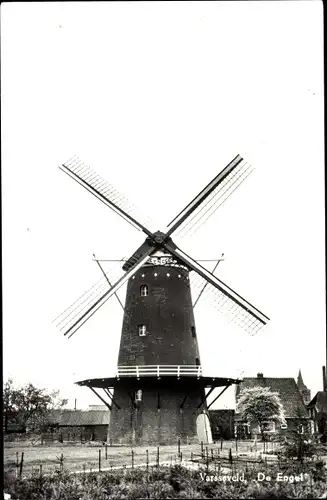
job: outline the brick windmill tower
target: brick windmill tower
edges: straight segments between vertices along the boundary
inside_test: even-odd
[[[177,216],[168,226],[165,233],[159,231],[153,232],[136,220],[114,189],[75,157],[59,167],[67,174],[135,227],[146,234],[145,241],[124,264],[119,278],[113,285],[105,273],[101,281],[91,289],[88,299],[75,304],[58,318],[58,325],[63,332],[70,337],[127,281],[127,287],[122,328],[116,375],[108,378],[84,380],[76,383],[90,388],[111,411],[109,436],[113,443],[134,444],[173,444],[179,439],[184,443],[197,439],[200,432],[202,441],[210,441],[210,428],[207,413],[210,406],[230,385],[239,383],[239,379],[203,376],[201,365],[190,282],[190,272],[195,273],[202,282],[199,297],[204,290],[211,295],[220,311],[230,316],[233,321],[250,333],[255,333],[266,324],[269,318],[248,302],[200,264],[176,246],[171,236],[192,218],[199,217],[204,208],[208,210],[208,202],[213,210],[236,189],[250,173],[250,168],[238,154]],[[207,398],[217,387],[222,389],[211,404],[207,406]]]

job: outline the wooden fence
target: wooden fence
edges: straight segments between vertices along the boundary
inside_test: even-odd
[[[178,464],[194,469],[204,469],[217,472],[223,471],[227,472],[246,471],[256,469],[263,471],[269,468],[274,463],[281,469],[285,463],[277,454],[264,454],[262,450],[258,452],[248,452],[244,451],[240,452],[236,451],[237,443],[228,441],[221,442],[219,446],[212,447],[203,443],[199,446],[182,446],[179,440],[174,451],[167,454],[167,448],[158,446],[151,450],[151,455],[148,449],[135,451],[132,447],[124,456],[119,457],[116,451],[107,444],[92,451],[92,466],[81,465],[79,470],[73,469],[74,461],[69,466],[63,451],[56,458],[56,463],[49,467],[45,460],[31,469],[28,465],[28,451],[23,452],[19,455],[16,451],[15,469],[17,477],[26,477],[30,474],[48,474],[54,471],[59,472],[67,471],[74,473],[103,472],[118,469],[127,469],[142,468],[147,469],[162,466],[172,466]],[[292,460],[288,460],[287,465],[296,465]]]

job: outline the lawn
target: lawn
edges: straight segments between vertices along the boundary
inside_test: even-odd
[[[113,500],[133,498],[256,498],[260,499],[281,498],[327,498],[326,482],[327,478],[326,461],[318,459],[301,462],[291,459],[278,461],[272,450],[278,445],[269,443],[268,454],[263,454],[263,443],[257,443],[257,451],[250,441],[237,443],[237,451],[235,441],[223,441],[225,442],[202,447],[205,459],[201,458],[201,445],[181,445],[182,460],[178,456],[178,446],[159,446],[159,465],[170,465],[170,467],[151,467],[157,464],[157,447],[107,447],[107,460],[105,456],[105,446],[101,443],[76,444],[70,443],[33,446],[29,443],[6,443],[4,450],[5,469],[4,480],[5,492],[11,495],[12,500],[55,500],[59,498],[66,500]],[[300,482],[280,481],[276,480],[278,472],[290,478],[296,474],[303,477]],[[19,459],[24,452],[24,465],[22,478],[16,468],[16,455]],[[238,475],[243,475],[243,480],[221,480]],[[59,471],[59,456],[64,455],[63,470]],[[149,468],[138,469],[137,465],[145,465],[147,461],[147,449]],[[272,477],[269,481],[259,479],[259,474]],[[189,460],[192,458],[201,462],[201,468],[197,469],[197,464]],[[99,450],[101,450],[101,473],[99,473]],[[189,464],[195,465],[195,470],[190,470]],[[84,470],[93,472],[84,475]],[[132,470],[132,450],[134,470]],[[211,477],[223,478],[217,480]]]
[[[23,451],[24,455],[23,475],[27,475],[42,465],[42,472],[47,473],[59,468],[60,463],[59,458],[63,454],[64,459],[63,464],[64,468],[71,471],[94,470],[99,470],[99,450],[101,450],[101,469],[108,469],[112,467],[132,465],[132,447],[107,447],[107,460],[105,447],[102,443],[78,444],[62,444],[40,445],[33,446],[27,443],[5,443],[4,452],[4,469],[8,471],[16,468],[16,459],[20,462]],[[221,443],[214,444],[202,447],[206,456],[208,452],[209,461],[212,457],[228,457],[230,448],[233,456],[239,455],[247,460],[259,455],[263,450],[263,443],[258,443],[256,452],[249,441],[237,443],[237,453],[235,441],[224,441],[221,448]],[[150,465],[157,463],[157,446],[133,447],[133,462],[135,466],[148,463],[146,450],[148,450],[148,461]],[[178,446],[159,446],[159,463],[174,462],[178,457]],[[200,458],[201,446],[197,444],[191,445],[181,445],[180,450],[183,461]],[[270,442],[270,452],[272,447]]]

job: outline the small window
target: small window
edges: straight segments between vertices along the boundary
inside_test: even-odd
[[[142,285],[140,288],[140,296],[148,296],[148,285]]]
[[[139,325],[138,328],[138,332],[139,336],[146,336],[147,332],[146,325]]]
[[[192,337],[195,338],[196,338],[196,333],[195,326],[192,326],[191,329]]]
[[[135,402],[141,402],[142,400],[142,390],[137,390],[135,393]]]

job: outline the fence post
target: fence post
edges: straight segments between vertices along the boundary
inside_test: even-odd
[[[236,448],[236,455],[238,452],[238,439],[236,434],[235,444]]]
[[[105,458],[107,461],[107,442],[105,445]]]
[[[201,441],[201,453],[203,459],[204,457],[204,450],[203,441]]]
[[[182,453],[180,453],[180,464],[182,461]]]
[[[22,452],[21,457],[20,467],[19,476],[21,478],[23,470],[24,454],[24,452]]]
[[[132,448],[131,455],[131,461],[132,469],[134,469],[134,452]]]
[[[146,467],[148,471],[149,465],[149,454],[147,449],[146,452]]]
[[[42,478],[42,464],[40,464],[40,478]]]
[[[207,470],[208,472],[209,464],[209,457],[208,452],[208,448],[206,445],[206,462]]]
[[[191,461],[193,461],[193,452],[191,452]]]
[[[222,451],[223,447],[223,439],[221,439],[221,446],[220,448]]]
[[[213,449],[211,447],[211,456],[212,462],[214,459]]]
[[[160,454],[159,445],[157,448],[157,467],[159,467]]]
[[[101,470],[101,450],[100,448],[98,453],[99,457],[99,473]]]
[[[178,439],[178,457],[180,454],[180,439]]]
[[[19,465],[18,452],[16,452],[16,477],[18,477],[18,471]]]

